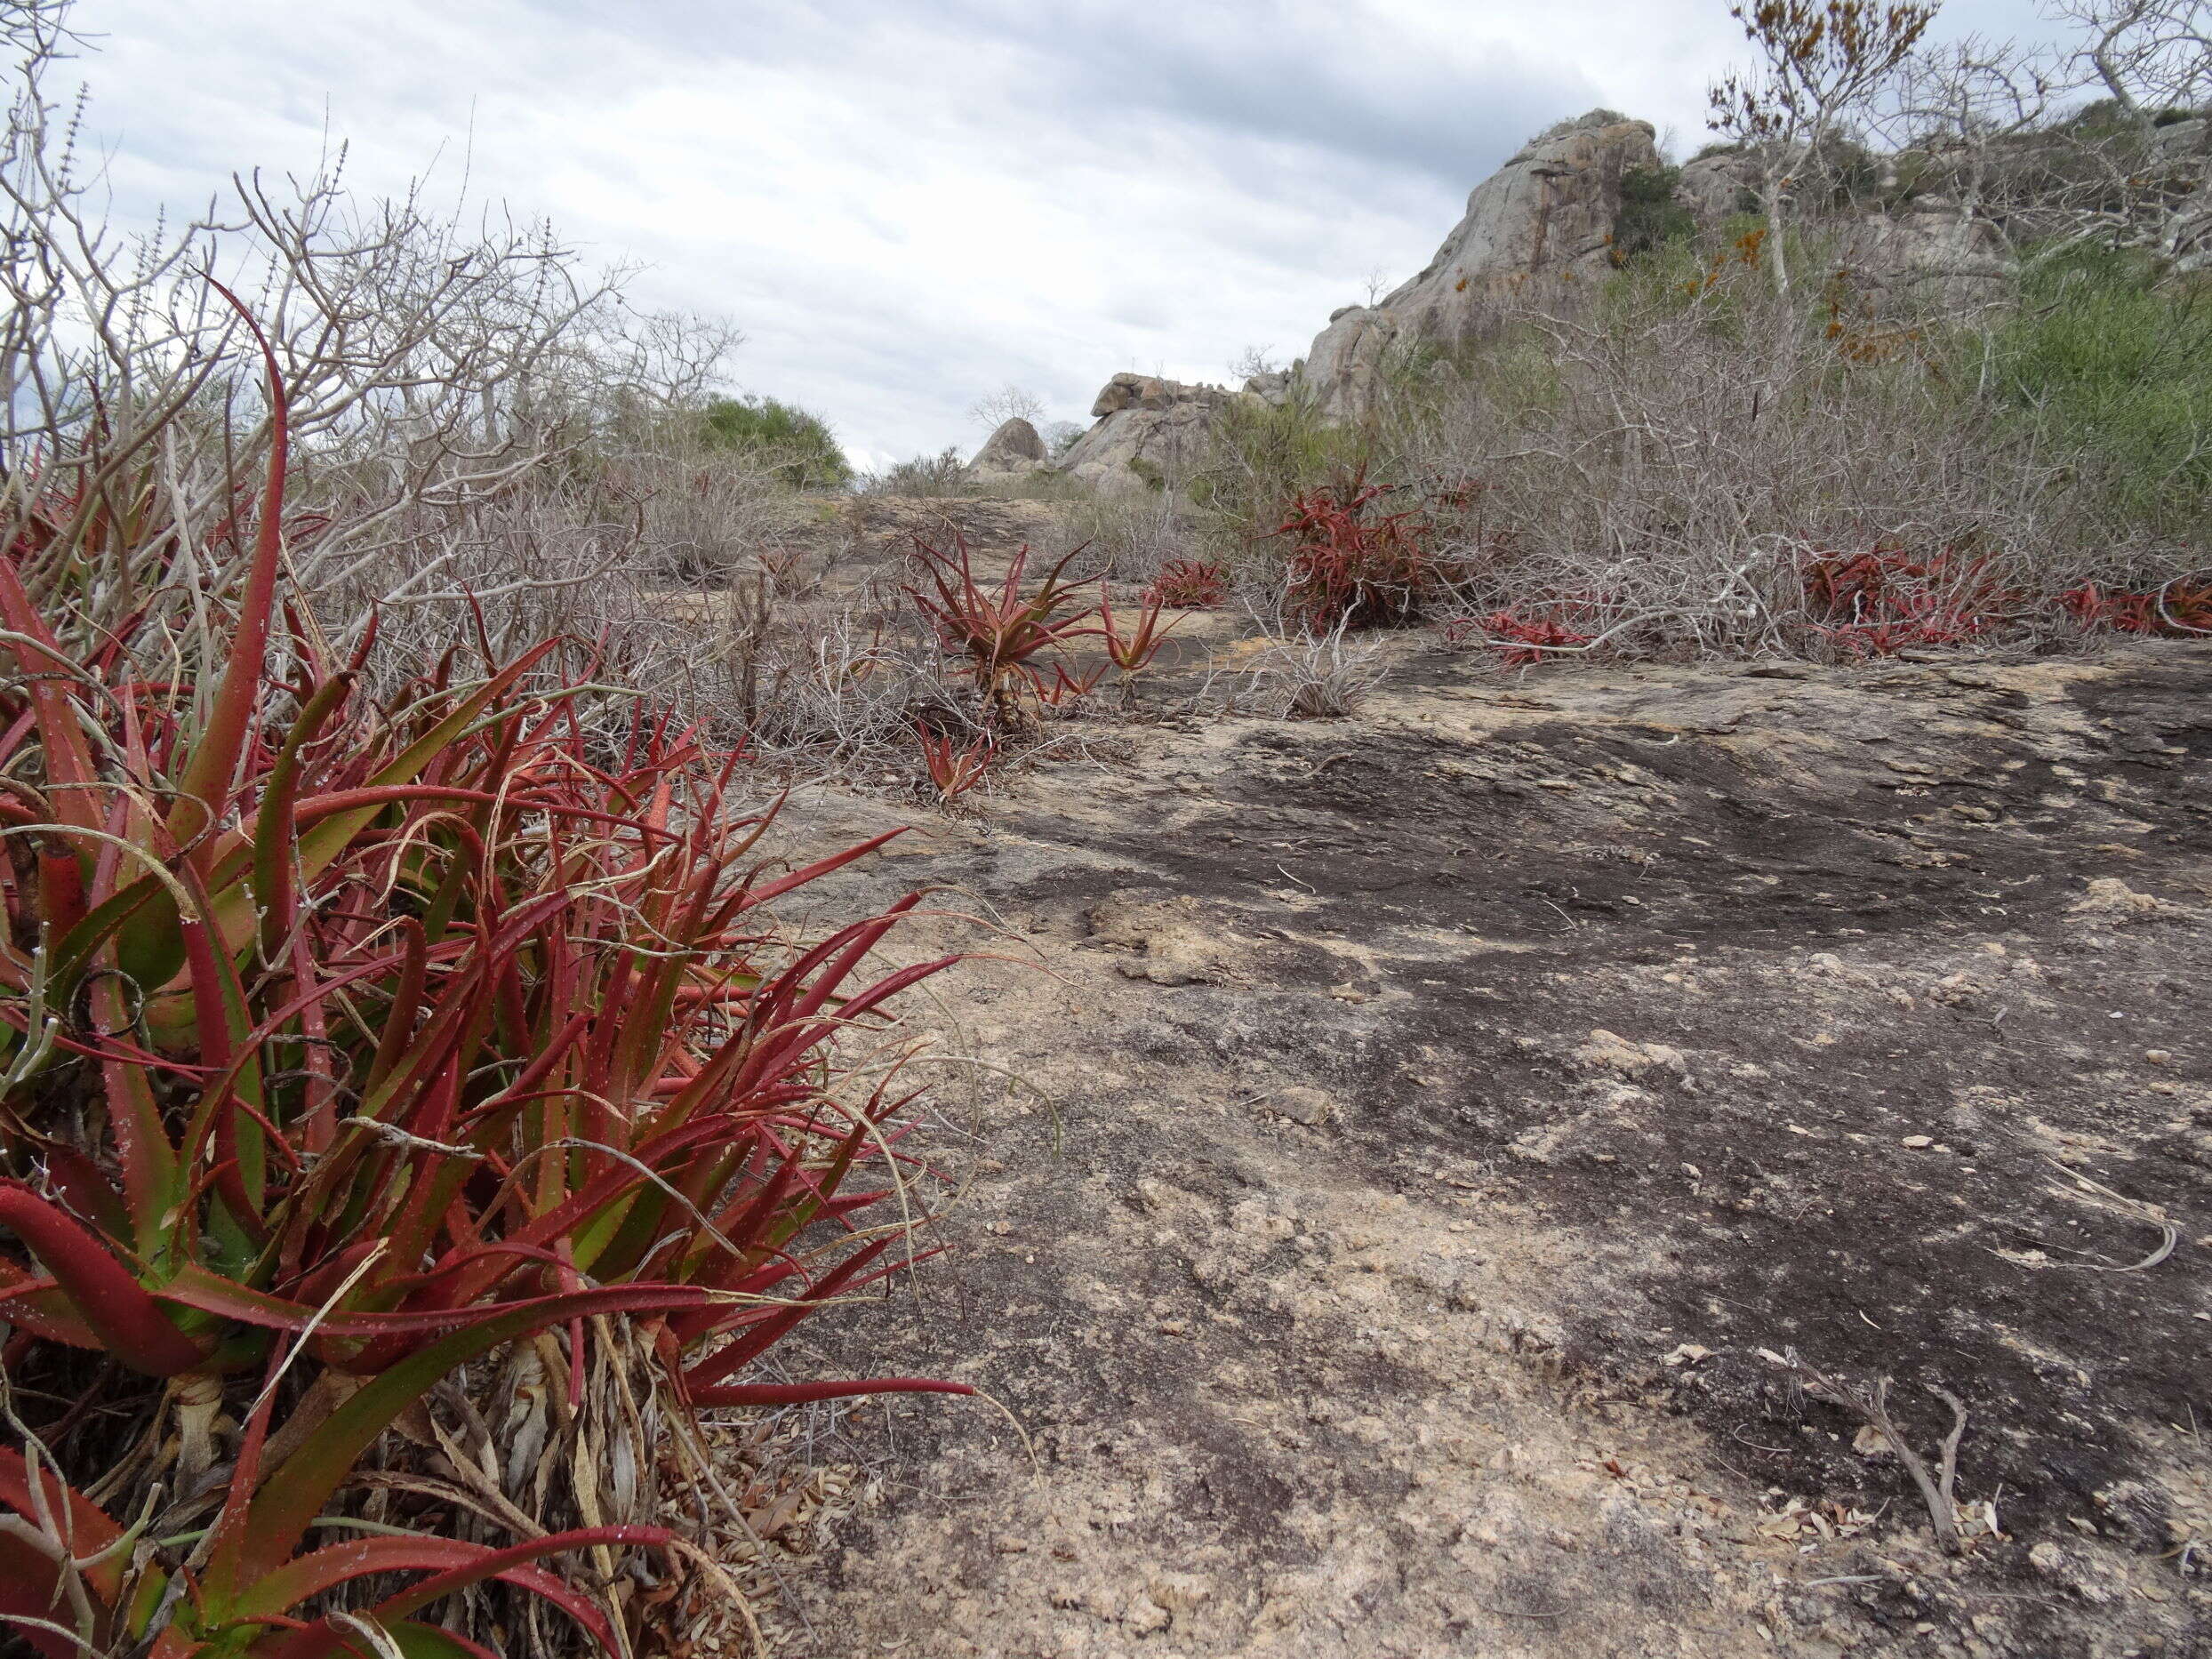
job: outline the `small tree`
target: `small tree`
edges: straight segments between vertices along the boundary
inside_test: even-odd
[[[1857,113],[1864,110],[1919,42],[1938,9],[1934,0],[1908,0],[1881,7],[1861,0],[1761,0],[1751,7],[1739,2],[1729,8],[1761,60],[1749,71],[1735,72],[1709,88],[1710,127],[1744,146],[1758,161],[1767,267],[1777,293],[1786,295],[1791,285],[1783,234],[1784,205],[1805,175],[1820,167],[1823,147]]]
[[[2035,244],[2031,261],[2056,259],[2084,241],[2140,251],[2185,270],[2212,257],[2212,142],[2163,130],[2212,100],[2212,6],[2204,0],[2056,0],[2046,15],[2076,26],[2073,38],[2042,48],[1973,38],[1911,53],[1882,96],[1879,129],[1894,145],[1927,151],[1930,177],[2014,244]],[[2084,92],[2093,100],[2056,118],[2060,104]]]
[[[2111,98],[2112,112],[2135,140],[2135,159],[2146,162],[2156,154],[2156,129],[2176,114],[2202,113],[2212,98],[2212,7],[2203,0],[2051,0],[2050,15],[2073,23],[2082,31],[2073,59],[2085,84],[2100,86]],[[2178,179],[2157,180],[2146,216],[2138,212],[2135,229],[2150,233],[2125,238],[2149,244],[2160,257],[2195,269],[2212,259],[2212,124],[2199,138],[2194,156],[2174,156]]]
[[[1940,168],[1943,188],[1957,198],[1962,212],[1986,221],[2000,158],[2025,135],[2041,130],[2064,87],[2062,67],[2054,52],[1976,36],[1912,53],[1895,75],[1876,126],[1886,140],[1898,148],[1925,151],[1930,167]]]
[[[2162,114],[2194,110],[2212,94],[2212,10],[2200,0],[2053,0],[2051,15],[2075,23],[2084,33],[2075,56],[2086,76],[2103,85],[2128,122],[2148,137]]]
[[[853,483],[854,471],[825,421],[806,410],[770,397],[749,397],[741,398],[717,397],[708,400],[700,414],[701,437],[711,447],[744,450],[755,455],[785,483],[797,489],[840,490]]]
[[[969,418],[988,431],[994,431],[1010,419],[1020,418],[1036,426],[1042,422],[1046,409],[1043,398],[1030,389],[1009,383],[995,392],[978,399],[968,411]]]
[[[1265,346],[1247,345],[1228,365],[1232,382],[1241,382],[1276,373],[1281,366]]]

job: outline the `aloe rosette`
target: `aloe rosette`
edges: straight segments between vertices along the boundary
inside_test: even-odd
[[[411,1653],[466,1650],[410,1614],[490,1576],[588,1608],[533,1561],[577,1545],[665,1542],[653,1528],[602,1528],[496,1551],[457,1540],[362,1538],[300,1552],[369,1446],[454,1368],[547,1329],[565,1333],[577,1380],[591,1321],[627,1315],[691,1405],[770,1404],[893,1389],[961,1389],[914,1378],[772,1382],[742,1374],[805,1315],[913,1261],[911,1204],[881,1225],[865,1216],[903,1186],[898,1051],[886,1035],[886,1005],[953,958],[880,971],[873,958],[919,895],[802,947],[773,922],[773,902],[873,852],[888,835],[791,870],[757,856],[772,813],[733,810],[735,761],[649,711],[613,732],[583,710],[600,693],[548,641],[469,682],[450,657],[382,707],[357,685],[374,631],[349,665],[328,663],[311,618],[283,595],[287,416],[271,356],[268,465],[244,574],[204,675],[148,670],[172,642],[111,629],[92,651],[65,644],[50,550],[26,534],[0,562],[0,1316],[26,1342],[92,1349],[135,1374],[255,1394],[220,1511],[194,1550],[172,1560],[65,1487],[34,1444],[0,1462],[1,1615],[57,1654],[155,1636],[156,1653],[248,1650],[303,1659],[342,1640],[316,1599],[365,1575],[418,1570],[429,1576],[370,1612]],[[285,1455],[263,1460],[281,1374],[347,1378],[279,1434]]]

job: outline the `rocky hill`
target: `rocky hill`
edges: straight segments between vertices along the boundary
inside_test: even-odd
[[[1372,410],[1379,379],[1394,354],[1419,345],[1455,346],[1491,328],[1507,307],[1559,305],[1618,269],[1637,210],[1663,205],[1707,232],[1754,205],[1759,157],[1739,148],[1702,156],[1676,171],[1661,158],[1651,124],[1599,108],[1542,132],[1471,191],[1465,212],[1423,268],[1374,305],[1340,308],[1289,369],[1254,377],[1235,390],[1123,372],[1110,378],[1090,411],[1095,425],[1055,462],[1006,423],[970,466],[978,482],[1054,470],[1107,494],[1150,489],[1188,470],[1219,412],[1239,397],[1274,404],[1302,398],[1330,421],[1357,421]],[[2112,216],[2131,182],[2104,176],[2125,161],[2049,134],[2032,134],[1970,155],[1960,146],[1851,157],[1842,171],[1858,173],[1815,221],[1834,244],[1833,268],[1848,272],[1855,291],[1891,309],[1958,311],[2003,303],[2012,293],[2014,250],[2032,238]],[[2170,216],[2194,223],[2211,197],[2212,124],[2200,116],[2160,127],[2138,168],[2161,182]]]

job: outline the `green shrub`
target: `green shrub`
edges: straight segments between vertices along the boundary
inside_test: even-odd
[[[1224,408],[1214,427],[1209,454],[1187,486],[1191,500],[1241,528],[1278,521],[1284,505],[1301,493],[1371,461],[1374,450],[1373,433],[1366,427],[1327,423],[1309,401],[1296,397],[1278,406],[1241,398]]]
[[[2212,498],[2212,454],[2204,438],[2212,429],[2212,293],[2203,282],[2163,276],[2152,260],[2128,251],[2082,244],[2027,263],[2019,310],[1980,346],[1977,378],[2014,420],[2032,428],[2046,449],[2079,457],[2084,485],[2103,493],[2111,508],[2159,532],[2189,539],[2201,535]]]
[[[1867,145],[1848,135],[1834,134],[1826,139],[1819,149],[1817,176],[1826,186],[1825,205],[1831,212],[1846,210],[1880,199],[1882,166]]]
[[[2108,97],[2091,101],[2052,126],[2052,132],[2092,140],[2135,133],[2137,130],[2136,121],[2117,100]],[[2203,111],[2180,107],[2168,107],[2152,111],[2151,118],[2153,127],[2164,127],[2200,116]]]
[[[1612,252],[1616,264],[1670,242],[1692,236],[1697,227],[1694,216],[1676,201],[1674,193],[1680,168],[1663,165],[1656,168],[1631,168],[1623,171],[1620,182],[1622,202],[1612,228]]]
[[[700,437],[709,447],[745,451],[765,460],[778,477],[796,489],[844,489],[854,480],[854,471],[826,421],[808,411],[771,397],[748,397],[741,398],[717,397],[709,401],[699,414]]]

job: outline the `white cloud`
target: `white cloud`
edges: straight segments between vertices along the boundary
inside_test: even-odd
[[[821,410],[865,462],[977,440],[963,413],[980,395],[1010,381],[1038,389],[1059,418],[1082,418],[1099,383],[1123,367],[1214,379],[1246,345],[1292,354],[1378,269],[1394,281],[1425,261],[1471,188],[1535,127],[1603,102],[1701,140],[1703,82],[1735,55],[1736,30],[1715,0],[1561,0],[1543,8],[1427,0],[846,0],[741,6],[721,0],[653,0],[622,8],[563,0],[83,0],[78,23],[105,39],[84,66],[121,213],[203,202],[236,168],[310,169],[329,132],[349,140],[354,182],[391,191],[443,152],[437,176],[528,216],[544,215],[603,260],[642,259],[641,301],[731,315],[749,333],[734,365],[741,384]],[[2001,33],[2033,27],[2021,0],[1953,0],[1961,22]]]

